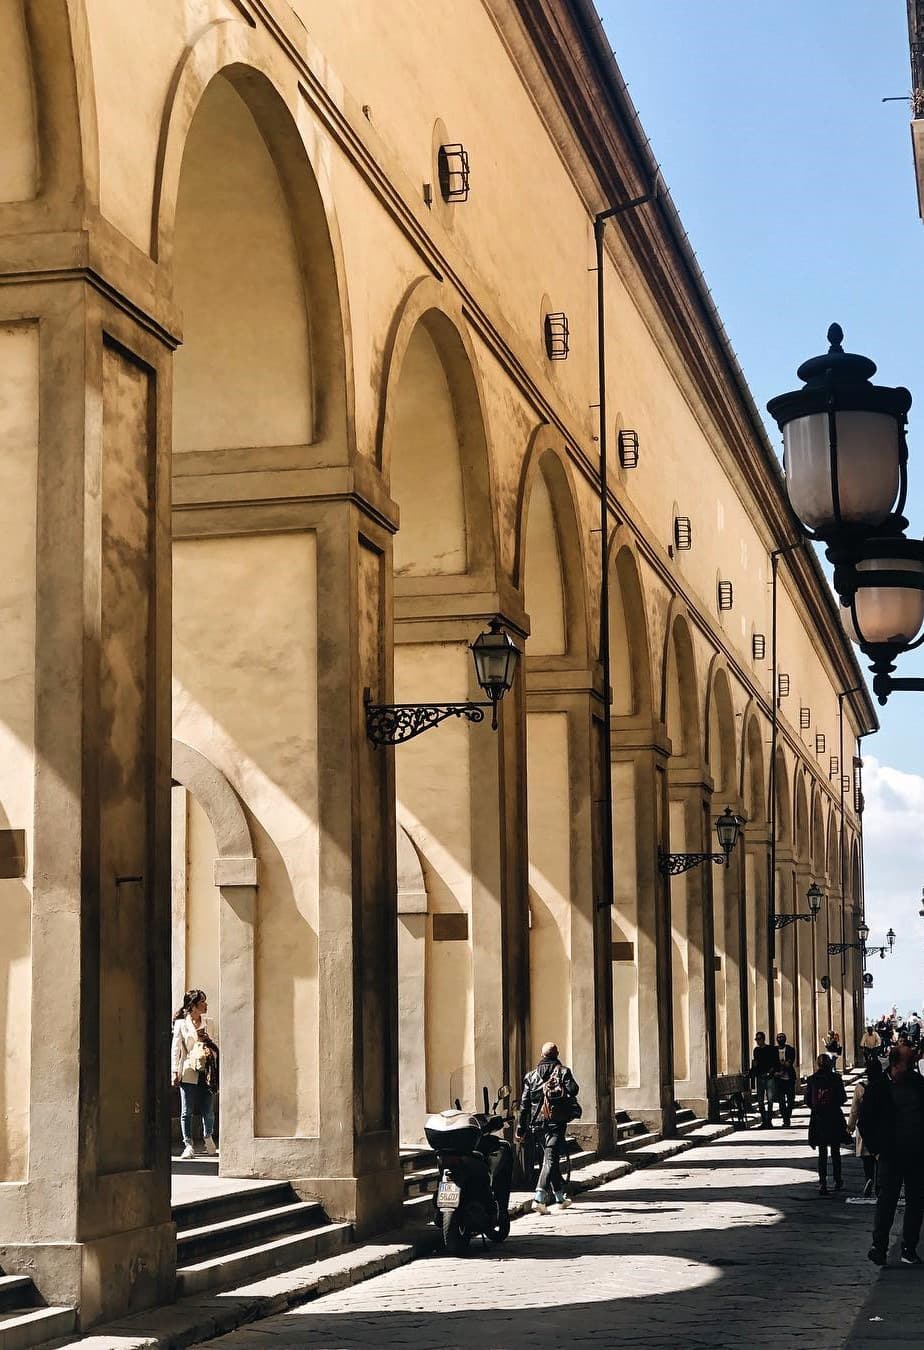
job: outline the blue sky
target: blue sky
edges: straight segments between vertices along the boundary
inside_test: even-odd
[[[847,348],[868,354],[879,366],[877,381],[907,385],[916,399],[909,419],[911,533],[924,533],[924,342],[917,342],[924,298],[924,226],[918,218],[907,105],[880,101],[911,90],[905,0],[705,0],[596,0],[610,41],[760,409],[772,395],[796,386],[795,366],[825,348],[825,330],[835,319],[845,330]],[[904,1009],[924,1003],[924,971],[920,971],[924,921],[917,916],[924,868],[924,694],[895,694],[880,715],[882,732],[868,741],[866,843],[868,916],[874,941],[891,923],[899,937],[895,956],[872,967],[876,982],[871,1010],[896,1000]],[[924,655],[904,659],[899,673],[924,675]]]

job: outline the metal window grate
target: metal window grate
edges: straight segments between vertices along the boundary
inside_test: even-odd
[[[808,729],[811,724],[811,708],[807,706],[802,706],[800,709],[800,729]]]
[[[829,778],[833,778],[837,777],[840,771],[839,758],[832,755],[829,759]]]
[[[724,580],[718,582],[717,593],[718,607],[719,611],[730,611],[733,607],[733,582]]]
[[[678,516],[674,520],[674,538],[675,546],[678,551],[689,551],[692,547],[692,529],[690,517]]]
[[[565,360],[569,353],[569,324],[565,312],[547,313],[544,322],[544,336],[546,352],[549,359],[555,361]]]
[[[815,750],[817,755],[821,755],[825,753],[826,743],[825,733],[816,733],[815,742]]]
[[[639,455],[639,439],[636,430],[623,429],[618,432],[618,452],[621,469],[633,469],[637,467]]]
[[[788,673],[780,673],[778,676],[778,698],[788,697],[790,693],[790,677]]]
[[[842,791],[845,797],[849,797],[851,790],[853,781],[851,775],[842,775],[841,785],[842,787]]]
[[[766,642],[765,635],[758,633],[752,634],[752,656],[755,661],[761,661],[765,659],[766,651]]]
[[[470,189],[470,170],[468,153],[460,142],[440,146],[438,152],[438,178],[441,194],[446,202],[455,203],[467,201]]]

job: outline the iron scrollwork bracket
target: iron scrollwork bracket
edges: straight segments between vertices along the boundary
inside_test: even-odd
[[[827,952],[829,956],[838,955],[850,950],[857,950],[866,955],[877,949],[864,947],[863,943],[846,943],[829,943],[827,947]]]
[[[815,917],[812,913],[807,914],[795,913],[793,914],[776,914],[773,918],[773,927],[777,930],[782,929],[798,921],[814,922]]]
[[[451,717],[461,717],[472,723],[481,723],[484,719],[484,709],[492,704],[468,701],[452,703],[378,705],[367,701],[365,705],[367,735],[370,741],[377,746],[401,744],[410,740]]]
[[[693,853],[669,853],[659,852],[659,868],[662,874],[671,876],[681,874],[697,866],[709,861],[719,864],[726,864],[728,860],[724,852],[715,853],[711,852]]]

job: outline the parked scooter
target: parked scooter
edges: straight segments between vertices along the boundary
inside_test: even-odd
[[[427,1142],[437,1154],[440,1177],[434,1200],[434,1222],[441,1230],[446,1251],[452,1255],[462,1255],[466,1250],[472,1237],[481,1235],[492,1243],[504,1242],[510,1231],[509,1203],[513,1168],[513,1151],[510,1143],[497,1136],[506,1119],[497,1113],[500,1103],[509,1101],[510,1088],[503,1086],[491,1108],[487,1087],[483,1089],[484,1113],[473,1113],[462,1110],[458,1099],[454,1108],[429,1117],[424,1125]]]

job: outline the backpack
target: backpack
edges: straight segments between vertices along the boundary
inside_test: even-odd
[[[834,1105],[834,1092],[830,1085],[819,1086],[817,1083],[813,1085],[812,1102],[813,1107],[820,1108],[829,1107]]]
[[[541,1085],[542,1097],[538,1113],[538,1119],[554,1123],[564,1123],[580,1117],[581,1109],[576,1099],[566,1091],[563,1065],[556,1064]]]

